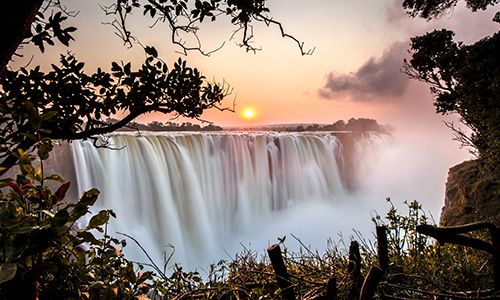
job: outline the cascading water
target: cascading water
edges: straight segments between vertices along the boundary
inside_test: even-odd
[[[339,137],[331,133],[292,133],[258,132],[242,133],[222,132],[212,133],[171,133],[116,134],[107,137],[110,146],[121,150],[97,148],[90,141],[74,141],[71,146],[79,192],[96,187],[102,192],[98,202],[99,207],[113,209],[118,216],[118,221],[112,224],[112,230],[123,232],[135,237],[154,258],[160,258],[167,245],[173,245],[175,249],[174,261],[190,267],[205,266],[221,257],[231,244],[242,241],[238,238],[257,228],[260,222],[305,203],[340,203],[353,181],[354,156],[358,156],[362,149],[352,137],[349,143],[339,143]],[[129,255],[140,257],[139,253]]]

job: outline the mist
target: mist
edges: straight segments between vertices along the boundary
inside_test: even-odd
[[[95,209],[113,209],[119,217],[110,224],[110,233],[123,232],[135,238],[159,266],[174,251],[170,264],[179,263],[188,269],[202,269],[221,259],[229,259],[246,248],[264,254],[267,247],[286,235],[286,246],[295,251],[302,245],[294,237],[313,250],[323,251],[331,244],[346,245],[352,239],[372,240],[375,226],[370,219],[377,214],[384,216],[389,208],[386,198],[390,197],[395,205],[405,214],[404,201],[418,200],[437,222],[444,199],[444,189],[448,168],[464,159],[464,152],[450,146],[453,142],[436,133],[432,135],[423,128],[394,128],[392,135],[372,134],[355,142],[353,147],[344,149],[335,136],[325,133],[182,133],[112,136],[113,145],[126,148],[119,151],[97,149],[88,141],[73,142],[71,146],[79,192],[95,186],[102,192]],[[148,263],[146,255],[133,241],[129,241],[125,254],[135,261]],[[342,168],[351,167],[355,180],[348,185],[342,182]],[[354,160],[348,165],[339,164],[339,155],[345,155],[346,150]]]
[[[304,244],[312,250],[324,251],[333,244],[341,248],[348,247],[350,241],[354,239],[359,240],[360,236],[368,241],[374,241],[375,225],[371,220],[375,215],[385,216],[391,205],[386,201],[388,197],[401,214],[407,214],[406,201],[418,201],[432,222],[439,223],[440,212],[444,204],[445,185],[449,167],[471,158],[466,149],[459,149],[457,142],[452,140],[452,134],[446,129],[438,133],[422,129],[395,128],[392,136],[380,139],[361,151],[358,166],[359,185],[356,191],[337,197],[330,202],[316,201],[312,200],[290,208],[271,217],[258,220],[252,230],[237,237],[237,243],[224,246],[227,253],[234,253],[244,250],[243,246],[264,254],[267,246],[278,242],[277,238],[286,236],[286,246],[293,250],[298,250]]]

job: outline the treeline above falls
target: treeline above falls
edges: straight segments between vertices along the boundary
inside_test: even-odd
[[[171,122],[167,122],[163,123],[158,121],[154,121],[147,124],[132,122],[126,126],[119,129],[119,131],[153,131],[158,132],[181,131],[237,131],[244,130],[248,131],[250,129],[254,131],[282,131],[293,132],[316,131],[327,131],[346,132],[365,133],[369,132],[390,133],[392,130],[391,126],[379,124],[376,120],[367,118],[351,118],[346,122],[343,120],[339,120],[330,124],[280,124],[276,125],[244,126],[243,128],[238,126],[224,128],[215,124],[201,125],[195,124],[188,122],[179,123]],[[113,123],[119,120],[110,119],[108,122]]]

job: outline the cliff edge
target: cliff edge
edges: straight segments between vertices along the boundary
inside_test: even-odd
[[[498,174],[494,174],[481,172],[479,164],[475,159],[470,161],[466,161],[453,167],[449,170],[445,194],[445,203],[441,213],[440,224],[450,226],[480,221],[490,221],[500,227],[500,183]]]

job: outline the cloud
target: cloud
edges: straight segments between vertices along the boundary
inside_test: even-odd
[[[382,102],[391,101],[403,94],[409,81],[401,71],[404,56],[408,45],[402,42],[398,42],[391,45],[383,54],[380,58],[371,58],[360,67],[356,72],[348,74],[337,74],[332,72],[328,75],[326,85],[318,91],[320,96],[327,99],[334,99],[344,95],[350,95],[352,100],[359,101],[373,101]]]

